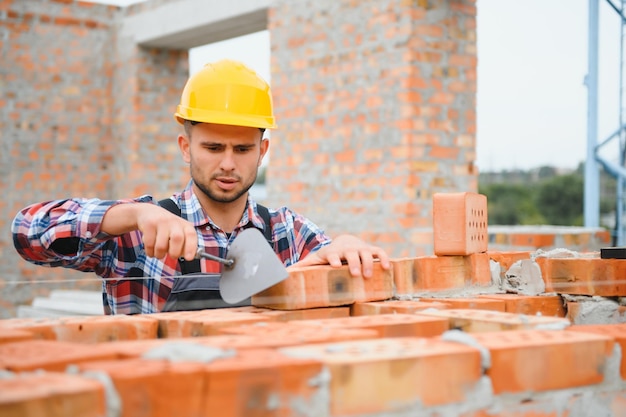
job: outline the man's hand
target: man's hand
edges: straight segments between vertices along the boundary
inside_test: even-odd
[[[138,229],[142,234],[146,255],[160,259],[168,255],[173,258],[183,257],[187,260],[192,260],[196,255],[198,244],[198,237],[193,224],[157,205],[146,203],[129,203],[112,206],[105,214],[101,227],[102,231],[111,235],[119,235]]]
[[[390,264],[388,256],[384,250],[379,247],[368,244],[355,236],[351,235],[341,235],[336,238],[328,245],[315,252],[312,253],[292,266],[301,266],[324,265],[329,264],[334,267],[340,267],[343,260],[347,261],[351,275],[369,278],[373,276],[373,263],[375,259],[379,260],[383,269],[390,269]]]

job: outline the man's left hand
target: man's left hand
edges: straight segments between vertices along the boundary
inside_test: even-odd
[[[324,265],[329,264],[334,267],[338,267],[342,266],[342,261],[347,261],[351,275],[369,278],[373,276],[373,264],[376,259],[379,260],[383,269],[390,269],[390,264],[389,257],[382,248],[368,244],[355,236],[351,235],[340,235],[332,240],[330,244],[310,254],[292,266],[301,266]]]

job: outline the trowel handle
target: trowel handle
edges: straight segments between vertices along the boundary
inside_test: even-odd
[[[232,267],[234,263],[234,259],[226,259],[216,256],[210,254],[205,252],[200,248],[199,248],[196,254],[196,259],[203,258],[204,258],[219,262],[228,267]]]

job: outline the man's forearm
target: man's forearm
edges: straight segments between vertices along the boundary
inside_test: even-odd
[[[112,236],[118,236],[138,229],[137,222],[137,216],[138,212],[146,203],[130,203],[126,204],[117,204],[109,208],[106,212],[102,220],[101,227],[101,231]]]

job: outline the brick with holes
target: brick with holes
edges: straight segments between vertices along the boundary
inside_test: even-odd
[[[469,192],[459,193],[434,193],[433,198],[433,223],[434,251],[435,255],[465,255],[486,252],[488,243],[487,220],[487,199],[485,195]]]

